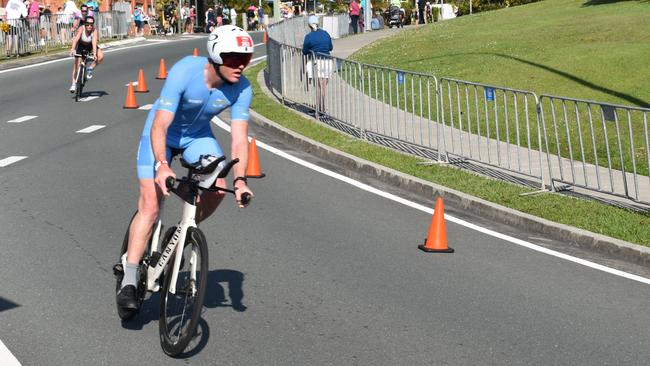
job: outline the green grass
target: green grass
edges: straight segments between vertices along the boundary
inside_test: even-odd
[[[275,100],[264,94],[257,82],[257,74],[267,65],[264,63],[248,68],[245,73],[253,86],[253,99],[251,108],[257,112],[283,126],[305,136],[345,152],[425,180],[451,188],[511,208],[556,222],[565,224],[650,247],[650,216],[632,212],[593,202],[550,193],[537,196],[518,196],[530,189],[504,182],[482,177],[454,168],[442,166],[424,167],[418,164],[421,159],[366,142],[335,131],[311,119],[305,118],[298,113],[284,107]]]
[[[613,1],[607,4],[587,6],[588,0],[546,0],[541,2],[473,15],[436,23],[399,33],[393,37],[371,44],[353,55],[353,59],[363,62],[434,74],[438,77],[447,77],[555,95],[646,107],[650,105],[650,86],[645,75],[650,75],[650,21],[650,1]]]

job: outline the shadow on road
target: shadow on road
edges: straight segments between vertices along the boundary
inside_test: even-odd
[[[109,95],[109,93],[104,91],[86,91],[81,93],[80,98],[81,99],[92,97],[102,97],[108,95]]]
[[[247,307],[241,302],[244,296],[243,289],[244,274],[235,270],[223,269],[210,271],[208,275],[208,285],[204,302],[204,306],[208,308],[225,307],[231,306],[235,311],[242,312],[246,311]],[[228,294],[229,300],[226,296],[226,292],[224,286],[228,289]]]
[[[13,308],[19,307],[20,305],[4,298],[2,297],[0,297],[0,312],[12,309]]]
[[[238,312],[243,312],[248,309],[242,302],[244,296],[243,289],[244,274],[235,270],[223,269],[221,270],[213,270],[208,273],[206,293],[204,300],[204,308],[231,307]],[[132,330],[141,330],[144,326],[152,321],[158,321],[160,316],[160,293],[154,293],[144,301],[138,315],[128,321],[122,321],[122,328]],[[187,348],[187,351],[175,357],[183,359],[192,357],[201,352],[208,342],[210,331],[209,326],[205,320],[201,318],[198,323],[196,333]],[[3,306],[2,298],[0,298],[0,311],[3,311]]]
[[[204,349],[208,342],[210,335],[210,329],[206,321],[202,317],[197,324],[197,329],[195,335],[188,345],[186,349],[187,351],[180,354],[174,358],[184,359],[192,357],[198,354]]]
[[[124,329],[135,330],[141,330],[144,326],[152,321],[158,321],[160,314],[160,292],[154,293],[147,299],[143,303],[138,314],[133,318],[127,321],[122,321],[122,326]]]

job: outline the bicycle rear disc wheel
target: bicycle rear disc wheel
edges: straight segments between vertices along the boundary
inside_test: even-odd
[[[182,353],[194,336],[200,317],[207,285],[208,263],[208,253],[206,241],[202,232],[197,228],[189,228],[185,242],[182,248],[182,259],[175,288],[175,293],[170,293],[171,273],[175,257],[171,258],[167,267],[164,286],[161,295],[159,330],[161,341],[161,347],[166,354],[173,357]],[[191,269],[195,265],[196,272],[195,279],[191,278]]]

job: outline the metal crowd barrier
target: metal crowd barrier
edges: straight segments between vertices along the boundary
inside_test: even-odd
[[[283,101],[297,104],[321,121],[355,136],[432,160],[450,163],[492,176],[546,190],[557,191],[569,186],[581,189],[580,193],[607,200],[618,197],[646,206],[650,205],[650,147],[647,121],[649,109],[544,95],[540,98],[533,92],[464,81],[361,63],[320,54],[303,55],[300,48],[307,26],[303,17],[270,26],[268,47],[269,55],[267,72],[273,88],[279,92]]]
[[[452,79],[442,78],[439,85],[439,91],[441,102],[439,130],[443,130],[442,136],[437,137],[442,141],[439,147],[443,153],[464,159],[471,160],[534,178],[544,190],[544,169],[543,154],[541,149],[543,132],[537,112],[538,98],[533,92],[493,86]]]
[[[623,197],[642,203],[650,203],[650,175],[650,148],[648,130],[648,116],[650,109],[617,105],[605,103],[546,95],[540,97],[540,113],[546,128],[546,146],[552,189],[556,189],[556,182]]]
[[[305,34],[308,32],[307,17],[292,17],[294,18],[287,19],[280,22],[269,25],[267,32],[268,37],[273,39],[281,44],[288,45],[295,47],[302,47]]]
[[[55,48],[70,44],[74,34],[74,17],[70,15],[61,15],[53,14],[49,16],[44,16],[22,19],[9,19],[4,23],[9,25],[9,29],[6,33],[0,26],[0,56],[8,57],[37,52],[46,51],[50,48]],[[127,35],[127,29],[125,25],[125,12],[102,12],[95,15],[98,30],[101,38],[123,37]]]

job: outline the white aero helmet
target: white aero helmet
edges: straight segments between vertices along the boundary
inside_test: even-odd
[[[243,53],[252,54],[254,51],[254,46],[251,36],[245,31],[242,28],[231,25],[224,25],[219,27],[218,27],[209,34],[207,45],[207,49],[210,59],[215,63],[219,65],[224,64],[221,55],[223,53]]]

